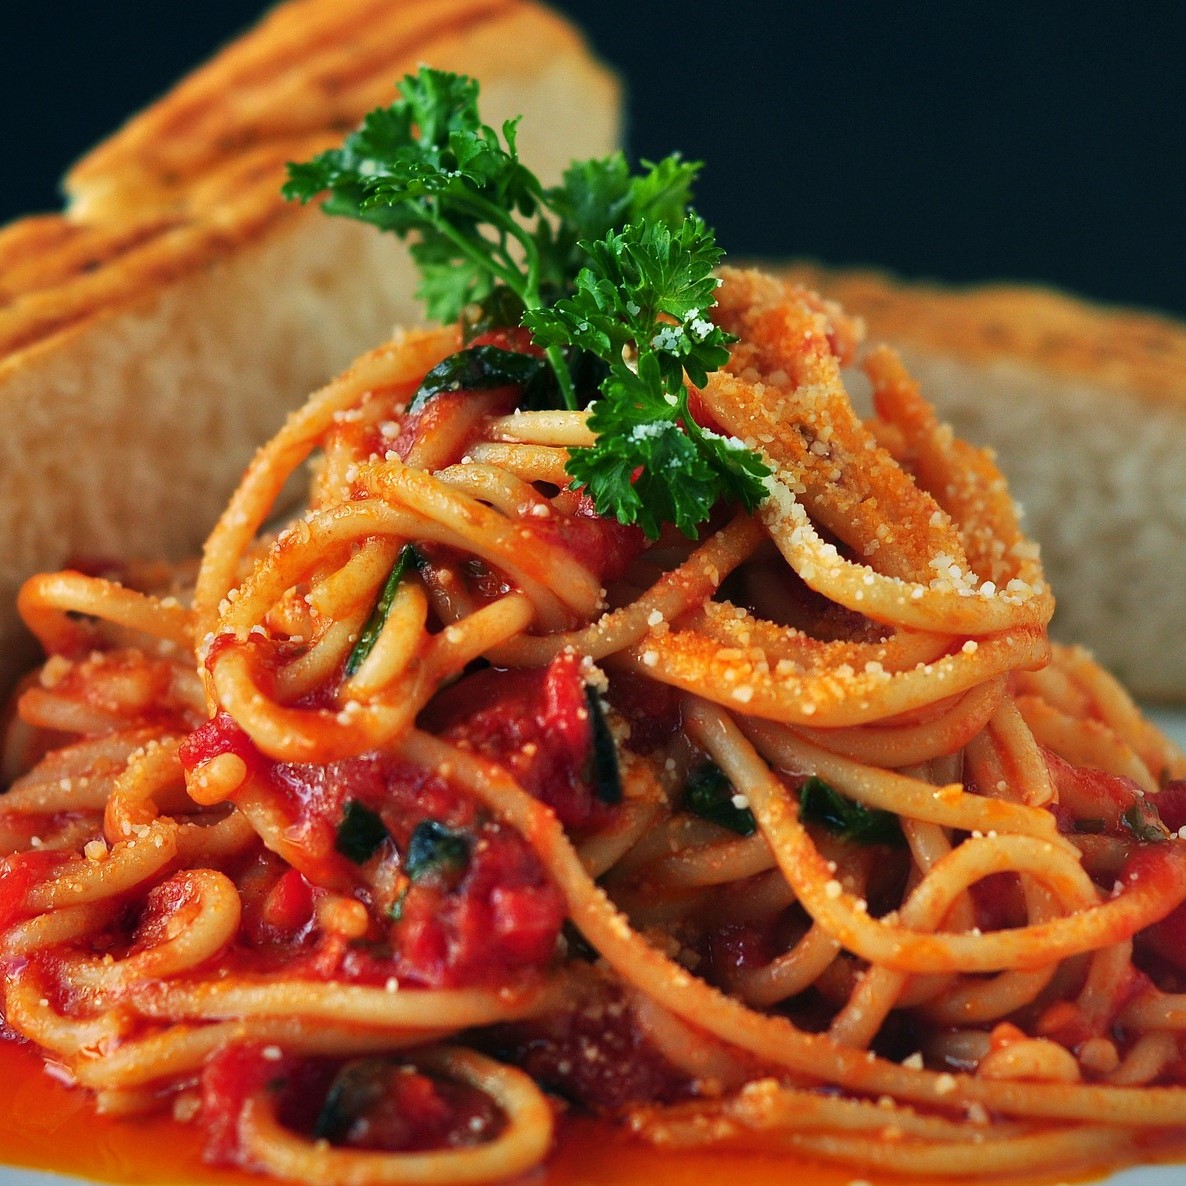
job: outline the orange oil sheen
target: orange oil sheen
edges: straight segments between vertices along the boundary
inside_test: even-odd
[[[160,1186],[257,1186],[264,1179],[238,1171],[211,1168],[201,1161],[201,1133],[166,1114],[145,1118],[115,1118],[96,1115],[88,1092],[66,1086],[44,1071],[40,1059],[30,1050],[0,1039],[0,1164],[26,1166],[106,1182]],[[561,1118],[556,1148],[545,1170],[529,1175],[523,1186],[686,1186],[772,1186],[788,1182],[798,1186],[848,1186],[856,1181],[874,1186],[917,1186],[917,1181],[886,1173],[822,1166],[785,1154],[681,1153],[659,1150],[634,1141],[606,1123],[585,1119]],[[1024,1186],[1049,1186],[1070,1181],[1065,1173],[1024,1179]],[[927,1179],[928,1186],[958,1186],[957,1180]]]

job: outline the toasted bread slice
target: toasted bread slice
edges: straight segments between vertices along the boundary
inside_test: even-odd
[[[254,448],[306,394],[395,327],[421,320],[407,250],[392,236],[286,203],[280,195],[285,165],[337,142],[367,111],[394,98],[393,83],[422,63],[472,74],[482,83],[484,114],[493,122],[524,113],[520,150],[545,180],[555,180],[569,160],[609,152],[618,140],[618,89],[613,75],[593,60],[580,36],[555,13],[526,0],[289,0],[76,165],[67,178],[68,206],[63,214],[31,218],[0,231],[0,609],[0,682],[8,682],[30,652],[13,611],[16,588],[31,572],[60,566],[73,558],[177,556],[197,549]]]
[[[1053,631],[1058,638],[1085,644],[1139,696],[1162,700],[1186,699],[1186,469],[1186,325],[1151,313],[1098,306],[1051,290],[1007,284],[964,289],[901,282],[882,274],[797,265],[785,271],[866,318],[869,338],[897,345],[927,396],[962,437],[994,448],[1014,495],[1023,506],[1027,531],[1041,543],[1046,569],[1059,602]]]

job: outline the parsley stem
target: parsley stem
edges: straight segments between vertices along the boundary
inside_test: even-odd
[[[575,391],[564,352],[559,346],[550,345],[544,348],[545,355],[556,376],[559,388],[567,409],[571,411],[579,410],[577,403]]]
[[[498,252],[506,262],[499,262],[492,250],[483,251],[475,245],[472,239],[458,232],[439,211],[430,211],[435,228],[453,243],[462,254],[491,273],[518,296],[527,311],[543,307],[539,283],[539,258],[537,245],[529,235],[513,223],[504,227],[497,211],[484,202],[473,202],[471,206],[501,228]],[[545,356],[554,373],[566,408],[573,411],[578,410],[576,395],[563,349],[555,344],[544,348]],[[523,248],[526,271],[525,275],[510,261],[505,245],[507,231]],[[483,239],[482,243],[489,249],[494,245]]]
[[[458,251],[481,269],[489,272],[524,299],[523,284],[521,274],[509,264],[498,263],[489,251],[478,248],[471,238],[460,233],[438,213],[433,212],[432,219],[434,226],[440,233],[457,247]],[[484,240],[480,240],[487,248],[491,245]]]

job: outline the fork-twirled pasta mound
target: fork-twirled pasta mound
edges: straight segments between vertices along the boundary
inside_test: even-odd
[[[655,540],[598,515],[565,473],[567,449],[592,443],[584,412],[520,411],[515,388],[446,391],[408,408],[425,372],[461,347],[455,329],[410,333],[376,350],[311,399],[258,454],[209,539],[200,567],[97,563],[29,580],[20,609],[49,656],[21,687],[6,735],[0,897],[4,1022],[116,1114],[167,1108],[205,1127],[210,1159],[308,1183],[487,1181],[517,1175],[548,1157],[557,1099],[602,1114],[662,1147],[784,1148],[873,1170],[982,1175],[1139,1158],[1186,1125],[1183,1059],[1186,892],[1186,762],[1086,654],[1048,645],[1052,597],[993,460],[941,426],[892,351],[863,353],[874,415],[854,413],[840,371],[860,353],[858,327],[836,307],[757,273],[726,271],[714,317],[740,341],[690,405],[700,426],[759,450],[772,470],[756,514],[721,504],[695,540],[668,528]],[[279,531],[271,527],[295,472],[315,458],[307,504]],[[521,331],[495,331],[502,349],[531,350]]]

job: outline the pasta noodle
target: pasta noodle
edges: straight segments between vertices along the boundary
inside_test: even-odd
[[[882,347],[863,354],[874,410],[862,421],[843,385],[859,336],[841,310],[757,273],[726,271],[715,316],[738,339],[729,365],[694,395],[697,418],[760,451],[772,470],[756,513],[722,506],[695,540],[668,528],[655,540],[597,516],[564,474],[568,450],[593,441],[585,413],[515,411],[515,391],[449,392],[408,411],[423,374],[462,345],[453,329],[409,333],[367,355],[295,413],[252,463],[195,567],[130,564],[33,577],[19,605],[48,658],[18,689],[5,738],[0,911],[4,1022],[116,1116],[168,1108],[204,1127],[210,1160],[304,1183],[486,1182],[519,1175],[547,1158],[559,1099],[603,1115],[659,1147],[789,1150],[870,1170],[986,1176],[1143,1159],[1186,1130],[1186,761],[1086,653],[1047,642],[1053,599],[994,462],[941,426],[894,354]],[[291,477],[312,465],[308,504],[275,528]]]

